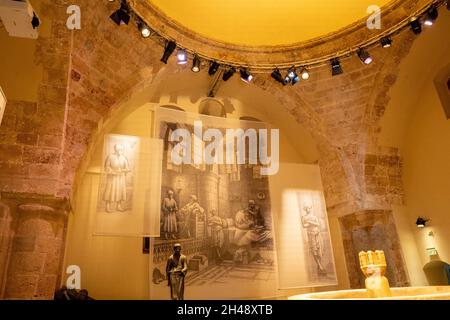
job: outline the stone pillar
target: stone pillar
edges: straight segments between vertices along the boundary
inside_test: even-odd
[[[15,230],[7,274],[4,298],[9,299],[52,299],[56,288],[59,284],[62,263],[66,216],[65,213],[50,207],[39,204],[23,204],[18,206],[17,215],[17,220],[15,224]]]
[[[12,222],[13,221],[10,209],[7,205],[0,202],[0,299],[4,298],[3,297],[4,290],[6,279],[6,273],[8,265],[10,249],[12,244],[13,228]]]
[[[383,250],[385,254],[387,263],[386,277],[388,278],[391,287],[401,287],[410,285],[406,269],[402,251],[393,216],[390,210],[366,210],[360,212],[344,216],[339,218],[344,246],[345,256],[350,283],[351,288],[365,288],[364,280],[365,278],[359,267],[359,261],[358,254],[360,251],[377,250]]]

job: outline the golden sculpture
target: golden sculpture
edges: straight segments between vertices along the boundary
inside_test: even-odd
[[[383,251],[378,250],[374,252],[372,251],[363,252],[365,251],[360,252],[359,255],[360,267],[366,278],[365,283],[369,298],[377,298],[388,297],[392,296],[391,293],[388,280],[384,275],[387,267],[385,256]]]

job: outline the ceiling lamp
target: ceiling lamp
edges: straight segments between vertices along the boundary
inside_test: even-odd
[[[423,228],[427,225],[426,224],[429,220],[430,219],[426,219],[422,217],[418,217],[416,221],[416,224],[418,228]]]
[[[295,66],[292,66],[288,71],[288,76],[291,80],[292,79],[295,77]]]
[[[436,7],[432,6],[433,7],[429,8],[426,14],[426,16],[424,20],[424,25],[428,26],[432,26],[438,17],[438,11]]]
[[[195,54],[193,61],[192,67],[191,70],[196,73],[200,71],[200,68],[201,62],[198,56],[196,55]]]
[[[150,29],[144,22],[140,21],[138,23],[138,28],[143,38],[147,38],[150,37],[151,34],[151,30]]]
[[[291,84],[293,85],[297,84],[300,80],[300,78],[294,70],[294,76],[291,80]]]
[[[242,80],[247,83],[251,82],[253,78],[253,76],[246,70],[248,69],[242,69],[240,70],[241,80]]]
[[[163,56],[161,59],[162,62],[166,64],[170,56],[176,48],[176,43],[173,41],[169,41],[166,45]]]
[[[233,76],[236,71],[237,70],[233,67],[232,67],[226,71],[223,75],[222,79],[224,80],[222,81],[227,81]]]
[[[373,60],[369,53],[365,50],[363,49],[359,49],[357,52],[358,56],[360,59],[364,64],[368,65],[373,62]]]
[[[282,84],[283,86],[286,85],[285,80],[280,72],[278,68],[276,69],[272,72],[271,77],[274,79],[278,82]]]
[[[211,65],[208,71],[208,74],[211,76],[215,74],[219,68],[220,67],[219,63],[218,63],[214,61]]]
[[[330,60],[331,65],[332,69],[332,76],[336,76],[342,74],[343,72],[343,70],[340,63],[339,58],[334,58]]]
[[[422,28],[421,23],[417,17],[415,17],[410,20],[410,26],[413,33],[417,35],[421,33],[422,32]]]
[[[118,25],[124,24],[128,25],[128,24],[130,20],[129,10],[128,6],[124,0],[121,4],[121,5],[122,6],[109,17]]]
[[[182,65],[187,64],[188,60],[188,56],[186,51],[183,49],[178,49],[177,56],[177,64]]]
[[[391,47],[392,43],[392,39],[388,36],[386,36],[381,39],[381,44],[383,48],[387,48]]]
[[[304,80],[308,80],[310,77],[309,71],[304,67],[303,67],[300,73],[301,73],[301,78]]]

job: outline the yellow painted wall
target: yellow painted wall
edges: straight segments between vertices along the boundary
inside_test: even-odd
[[[435,246],[443,260],[450,262],[450,120],[447,120],[433,82],[439,71],[450,63],[450,42],[442,40],[447,38],[450,25],[450,11],[440,10],[439,21],[431,28],[427,28],[415,41],[410,53],[401,64],[398,79],[390,93],[391,99],[382,121],[381,141],[383,145],[398,147],[404,162],[403,177],[406,202],[405,206],[397,206],[393,208],[401,244],[412,285],[428,285],[422,267],[429,261],[425,248]],[[424,216],[432,219],[428,227],[421,229],[416,228],[415,222],[418,216]],[[431,231],[435,232],[434,238],[427,235]]]
[[[34,56],[36,49],[36,45],[38,40],[13,37],[11,38],[3,25],[0,29],[0,85],[7,97],[7,100],[12,100],[37,101],[38,91],[38,85],[42,79],[43,73],[42,66],[37,65]],[[40,9],[40,4],[39,0],[29,1],[41,19],[41,25],[39,28],[39,36],[48,36],[50,32],[51,23]]]

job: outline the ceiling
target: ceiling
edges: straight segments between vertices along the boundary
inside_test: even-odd
[[[296,43],[316,38],[339,30],[367,16],[367,8],[371,5],[377,5],[381,7],[392,1],[386,0],[261,0],[207,0],[191,0],[187,2],[183,0],[148,0],[170,18],[192,31],[208,38],[232,44],[253,46],[284,45]]]

